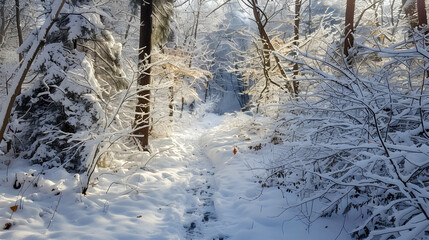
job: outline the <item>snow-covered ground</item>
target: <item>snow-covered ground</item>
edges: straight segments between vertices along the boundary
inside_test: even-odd
[[[306,218],[305,209],[292,209],[283,213],[285,207],[294,202],[294,194],[282,193],[279,189],[262,188],[256,176],[263,175],[266,162],[277,155],[275,147],[268,144],[258,150],[253,147],[267,142],[266,136],[270,134],[267,120],[263,118],[256,119],[243,113],[234,113],[225,115],[206,114],[199,119],[186,123],[168,138],[154,139],[152,143],[155,154],[148,164],[140,163],[136,160],[122,161],[123,165],[113,169],[102,169],[98,172],[97,183],[90,188],[87,197],[77,193],[81,183],[77,176],[73,176],[62,170],[51,170],[41,175],[39,166],[30,166],[20,161],[11,162],[7,168],[5,158],[0,166],[0,225],[9,227],[0,231],[0,239],[244,239],[315,239],[319,240],[348,239],[347,227],[343,227],[343,218],[318,219],[310,224]],[[17,212],[13,212],[10,208],[18,204]]]

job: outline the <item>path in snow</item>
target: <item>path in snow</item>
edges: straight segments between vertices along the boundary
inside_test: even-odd
[[[205,154],[201,141],[201,137],[205,135],[214,127],[222,121],[220,116],[211,115],[211,117],[204,119],[183,132],[178,134],[179,139],[184,143],[186,147],[191,149],[191,155],[187,157],[188,163],[187,167],[192,174],[189,181],[189,185],[186,189],[186,207],[184,215],[185,221],[184,228],[186,231],[186,239],[206,239],[222,240],[227,238],[221,233],[208,233],[211,226],[215,224],[217,220],[217,216],[213,198],[213,196],[217,188],[214,177],[215,169],[209,158]],[[205,236],[208,234],[213,236]]]
[[[190,178],[189,186],[186,190],[187,194],[187,206],[185,214],[186,223],[184,226],[187,232],[185,237],[188,239],[203,239],[203,229],[213,221],[217,220],[213,197],[216,187],[213,175],[214,175],[214,167],[209,163],[209,159],[205,157],[199,145],[193,145],[197,147],[192,157],[195,158],[195,161],[190,161],[188,168],[195,174]]]
[[[11,224],[11,229],[0,231],[0,239],[90,239],[115,240],[119,239],[182,240],[214,240],[309,239],[327,240],[338,239],[349,239],[344,228],[342,218],[338,219],[331,218],[313,222],[310,229],[298,209],[279,215],[288,202],[292,204],[296,197],[292,194],[283,194],[278,189],[265,188],[262,196],[260,185],[254,175],[264,176],[263,163],[270,159],[276,159],[282,152],[269,145],[270,135],[267,123],[260,119],[254,119],[243,113],[220,115],[208,114],[199,120],[181,124],[180,129],[167,138],[152,139],[154,151],[149,163],[142,162],[140,157],[114,160],[109,168],[97,169],[95,183],[90,189],[88,195],[83,196],[79,193],[80,185],[79,179],[60,169],[53,169],[40,176],[41,166],[30,166],[24,161],[13,161],[8,169],[0,164],[0,225]],[[16,174],[26,181],[20,189],[13,189]],[[21,205],[19,209],[12,214],[10,207],[17,204]],[[262,145],[268,145],[257,151],[248,147]],[[233,154],[234,147],[239,149],[237,154]]]
[[[154,139],[152,143],[154,150],[153,157],[147,165],[140,158],[119,160],[115,171],[110,168],[98,169],[95,175],[96,184],[91,187],[87,196],[79,195],[80,183],[69,174],[60,170],[52,170],[38,180],[37,188],[27,183],[36,177],[29,176],[25,185],[25,193],[13,188],[14,174],[9,174],[9,180],[3,179],[0,183],[0,217],[0,226],[9,222],[14,225],[7,231],[0,231],[0,239],[149,239],[225,239],[218,221],[213,196],[217,189],[214,176],[214,167],[205,154],[200,139],[215,126],[222,123],[223,117],[211,114],[201,120],[182,124],[181,130],[173,133],[171,137]],[[28,166],[16,164],[9,168],[10,173],[34,171],[37,177],[40,166]],[[22,207],[12,216],[8,209],[22,199]],[[6,176],[6,168],[0,168],[0,176]],[[55,194],[52,189],[61,190],[61,195]]]

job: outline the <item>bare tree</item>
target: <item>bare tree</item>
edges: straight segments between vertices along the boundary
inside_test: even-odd
[[[265,27],[268,22],[268,18],[258,5],[257,0],[248,0],[244,2],[244,3],[251,8],[257,25],[260,38],[262,42],[263,50],[262,48],[263,54],[264,69],[264,74],[267,83],[271,83],[277,85],[275,82],[273,82],[269,76],[269,70],[271,67],[270,55],[273,55],[274,61],[275,66],[277,66],[280,73],[285,79],[288,79],[286,73],[280,63],[280,59],[274,54],[270,54],[275,51],[275,49],[271,42],[269,37],[266,31],[265,32]],[[298,93],[298,89],[295,89],[295,85],[288,81],[287,81],[285,86],[288,91],[295,97]]]

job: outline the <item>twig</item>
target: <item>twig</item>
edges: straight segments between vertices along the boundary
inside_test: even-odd
[[[56,213],[59,206],[60,202],[62,198],[62,193],[61,193],[59,198],[55,209],[53,214],[47,227],[48,230],[50,226]]]

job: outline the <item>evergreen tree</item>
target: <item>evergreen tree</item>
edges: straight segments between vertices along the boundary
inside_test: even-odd
[[[33,86],[18,97],[9,128],[9,136],[12,141],[14,149],[23,157],[48,168],[61,166],[72,172],[84,172],[87,168],[85,160],[95,145],[90,141],[92,135],[100,131],[104,121],[103,117],[104,113],[101,103],[104,97],[127,86],[119,61],[121,49],[120,44],[116,44],[111,34],[103,28],[102,17],[94,11],[95,5],[92,0],[73,0],[66,3],[62,11],[72,14],[62,14],[47,36],[45,46],[36,59],[32,67],[32,71],[37,72],[37,80]],[[28,51],[38,31],[36,29],[20,48],[21,52]],[[51,7],[52,1],[44,1],[43,5],[48,13]]]

